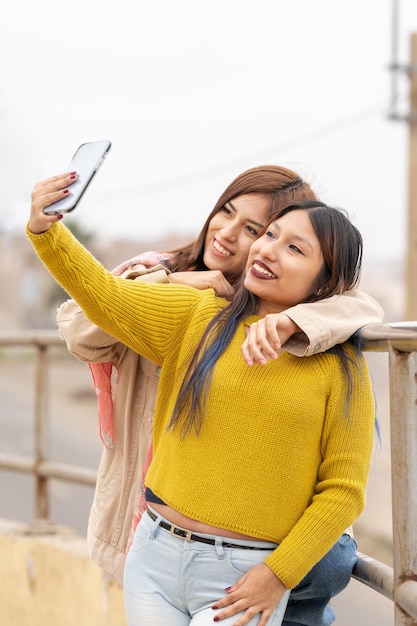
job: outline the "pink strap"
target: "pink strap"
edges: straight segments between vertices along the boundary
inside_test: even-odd
[[[112,373],[113,365],[110,363],[88,363],[93,379],[94,386],[98,402],[98,413],[100,437],[105,447],[110,449],[114,447],[113,407],[112,386]]]

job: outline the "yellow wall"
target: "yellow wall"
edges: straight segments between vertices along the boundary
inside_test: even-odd
[[[78,537],[67,529],[49,527],[37,529],[6,520],[0,520],[0,624],[9,624],[13,626],[127,626],[124,614],[122,588],[102,572],[88,557],[85,539]]]

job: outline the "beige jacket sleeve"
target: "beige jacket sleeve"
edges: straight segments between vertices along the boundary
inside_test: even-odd
[[[79,306],[74,300],[70,299],[63,303],[57,311],[57,325],[61,337],[66,343],[69,351],[77,360],[93,363],[112,363],[116,366],[122,360],[125,353],[128,348],[113,337],[89,321]],[[161,265],[148,269],[134,267],[121,274],[124,278],[162,283],[168,283],[167,272]]]
[[[363,326],[382,322],[384,317],[384,311],[377,301],[370,296],[358,290],[352,290],[340,295],[334,296],[317,302],[298,304],[284,312],[293,320],[302,331],[290,337],[282,347],[287,351],[297,356],[309,356],[326,350],[337,344],[343,343],[353,334]]]
[[[324,351],[337,344],[342,343],[361,327],[369,324],[382,323],[384,316],[383,309],[375,299],[360,290],[353,290],[341,295],[331,297],[317,302],[299,304],[284,311],[302,330],[290,338],[283,346],[285,350],[297,356],[307,356]],[[79,360],[89,362],[110,362],[116,365],[122,359],[127,348],[108,334],[90,322],[76,303],[69,299],[58,308],[57,321],[61,338],[66,341],[69,352]],[[155,282],[168,282],[167,271],[160,266],[146,270],[132,268],[123,274],[124,277]]]

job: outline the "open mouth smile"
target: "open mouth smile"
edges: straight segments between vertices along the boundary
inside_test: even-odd
[[[234,254],[233,253],[224,247],[215,239],[213,239],[213,248],[217,251],[223,255],[227,256],[231,256]]]
[[[254,275],[261,278],[266,278],[275,279],[278,277],[273,273],[272,273],[268,267],[258,261],[254,261],[252,266],[251,271]]]

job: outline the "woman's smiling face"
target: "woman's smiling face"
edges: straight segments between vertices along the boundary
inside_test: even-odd
[[[297,209],[291,211],[279,218],[268,227],[264,235],[252,244],[249,253],[244,284],[247,289],[259,298],[259,308],[258,313],[263,316],[269,313],[280,312],[305,300],[315,292],[318,286],[318,279],[322,269],[324,261],[320,243],[313,227],[307,210]]]
[[[211,220],[206,235],[204,249],[204,263],[209,270],[221,270],[226,277],[241,275],[245,267],[250,247],[262,231],[270,219],[270,200],[267,195],[259,193],[251,193],[238,196],[227,203]]]

